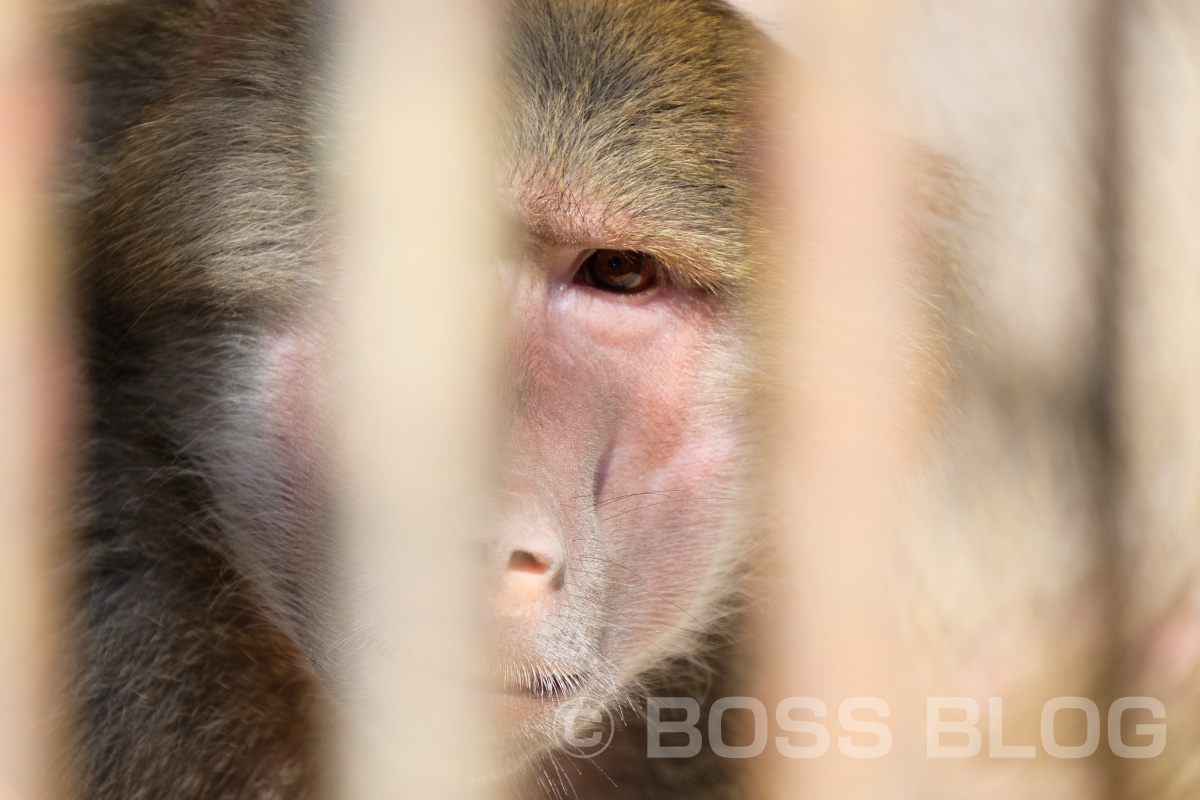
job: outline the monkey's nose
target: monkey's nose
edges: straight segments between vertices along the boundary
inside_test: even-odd
[[[562,550],[556,543],[548,540],[543,542],[524,542],[509,545],[502,550],[503,560],[494,598],[495,611],[502,616],[525,616],[544,612],[549,604],[553,602],[556,593],[563,585],[565,568]]]
[[[511,572],[524,572],[533,575],[544,575],[553,567],[550,559],[543,555],[538,555],[525,550],[518,549],[511,552],[507,564],[507,570]]]

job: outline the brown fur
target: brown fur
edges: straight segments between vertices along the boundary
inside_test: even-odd
[[[305,2],[199,2],[187,3],[99,3],[83,7],[68,34],[84,113],[80,158],[72,179],[78,265],[74,273],[91,410],[91,434],[82,489],[76,624],[77,745],[74,773],[81,796],[96,798],[312,797],[322,794],[318,753],[318,689],[312,659],[322,591],[323,513],[319,490],[299,497],[274,467],[270,433],[264,416],[261,364],[267,331],[309,311],[321,257],[314,177],[313,94],[320,56],[315,13]]]
[[[602,218],[612,238],[630,249],[650,249],[689,282],[707,288],[732,288],[751,279],[755,265],[756,210],[753,174],[755,102],[762,89],[768,41],[724,3],[684,0],[651,3],[620,0],[613,2],[520,2],[510,41],[510,123],[506,131],[507,156],[514,169],[510,183],[525,214],[521,222],[535,232],[548,231],[561,239],[579,225],[581,215]]]

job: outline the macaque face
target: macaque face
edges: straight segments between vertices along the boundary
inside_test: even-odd
[[[555,742],[554,713],[568,700],[637,707],[647,687],[684,661],[698,660],[723,637],[747,548],[736,517],[749,440],[747,326],[743,297],[755,258],[751,106],[763,45],[754,29],[723,5],[667,0],[528,0],[511,5],[497,179],[519,244],[503,266],[509,303],[503,474],[498,508],[490,534],[492,662],[505,750],[515,739],[528,755]]]
[[[741,434],[719,364],[728,326],[725,300],[678,283],[652,252],[629,249],[598,234],[570,244],[531,236],[520,261],[509,266],[512,394],[500,512],[491,546],[494,626],[504,701],[512,713],[535,723],[551,714],[556,701],[580,693],[609,698],[668,653],[688,653],[704,638],[714,575],[720,572],[732,500],[736,493]]]

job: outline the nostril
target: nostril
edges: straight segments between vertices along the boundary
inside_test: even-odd
[[[535,575],[543,575],[549,571],[550,565],[547,560],[540,558],[532,553],[522,550],[515,550],[510,555],[507,567],[509,571],[527,573]]]

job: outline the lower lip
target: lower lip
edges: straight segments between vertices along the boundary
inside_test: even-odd
[[[524,691],[499,689],[489,692],[488,703],[491,713],[502,728],[549,713],[560,697],[537,695]]]
[[[577,686],[568,686],[561,680],[559,685],[563,687],[561,691],[543,692],[536,692],[517,687],[506,687],[494,688],[490,693],[492,705],[507,713],[515,713],[530,714],[537,710],[553,706],[567,698],[574,696],[578,691]]]

